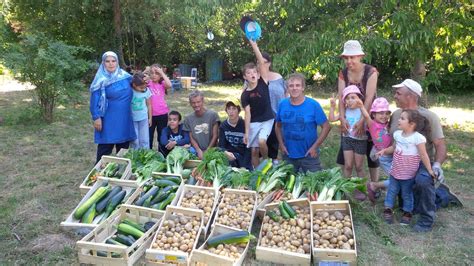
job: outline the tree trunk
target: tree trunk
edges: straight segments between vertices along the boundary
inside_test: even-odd
[[[122,22],[121,15],[120,0],[114,0],[113,2],[114,22],[115,43],[118,53],[119,59],[119,63],[122,68],[125,68],[125,66],[123,54],[122,39],[121,22]]]
[[[413,80],[415,80],[420,83],[425,79],[426,75],[426,69],[425,65],[422,60],[418,59],[417,59],[413,68],[411,72],[411,76]],[[423,93],[419,103],[420,105],[425,107],[428,108],[428,88],[426,87],[424,88],[423,89]]]

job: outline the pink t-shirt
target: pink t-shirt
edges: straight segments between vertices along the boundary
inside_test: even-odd
[[[415,177],[417,171],[421,160],[420,154],[419,156],[417,145],[422,143],[426,143],[426,139],[421,133],[415,132],[408,136],[403,136],[401,129],[394,132],[394,139],[396,143],[396,147],[393,156],[392,166],[390,174],[396,179],[401,180],[407,180]]]
[[[384,124],[379,123],[374,120],[373,120],[370,127],[369,128],[369,132],[371,136],[373,142],[376,149],[379,151],[390,146],[391,145],[392,139],[389,133],[388,128],[388,123]]]
[[[165,89],[164,82],[160,83],[156,83],[150,80],[148,83],[148,87],[150,90],[152,94],[151,99],[150,97],[152,108],[152,116],[156,116],[166,114],[170,111],[165,100]]]

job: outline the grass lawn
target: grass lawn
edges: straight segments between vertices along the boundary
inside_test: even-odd
[[[3,119],[0,127],[0,265],[23,264],[54,264],[69,265],[78,263],[74,245],[79,236],[61,229],[60,224],[80,201],[79,185],[94,164],[96,148],[93,142],[93,129],[88,110],[88,95],[85,91],[77,102],[64,103],[57,108],[55,122],[49,125],[42,123],[31,102],[33,98],[32,91],[6,91],[0,87],[0,115]],[[448,147],[448,160],[444,165],[447,183],[464,200],[465,208],[445,208],[438,212],[434,231],[424,234],[416,234],[398,224],[389,226],[380,219],[383,202],[381,198],[374,209],[366,203],[353,207],[358,250],[358,261],[361,265],[414,264],[427,265],[474,264],[474,205],[472,176],[474,176],[474,114],[471,101],[473,94],[460,96],[435,95],[429,98],[434,110],[441,116]],[[233,97],[239,98],[240,90],[238,85],[204,85],[199,88],[205,92],[207,106],[219,112],[222,119],[225,115],[223,109],[225,101]],[[334,126],[322,149],[322,160],[325,167],[334,167],[339,138],[338,129]],[[177,92],[166,97],[172,109],[176,109],[185,114],[191,111],[187,99],[187,92]],[[308,92],[328,110],[328,92],[312,89]],[[245,261],[246,265],[266,265],[255,260],[255,242]],[[392,99],[389,91],[380,94]],[[259,235],[256,228],[253,233]],[[255,228],[261,227],[257,222]]]

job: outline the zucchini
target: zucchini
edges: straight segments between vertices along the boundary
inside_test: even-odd
[[[161,191],[164,192],[169,192],[167,191],[173,192],[178,191],[176,190],[180,187],[178,185],[174,185],[172,186],[168,186],[162,189]]]
[[[121,222],[118,226],[117,228],[118,232],[122,233],[123,234],[130,235],[138,239],[144,235],[144,232],[143,232],[131,225]]]
[[[115,245],[126,246],[126,245],[117,241],[112,238],[108,238],[105,243]]]
[[[131,246],[136,241],[133,241],[128,237],[122,234],[116,234],[115,238],[112,239],[127,246]]]
[[[159,203],[158,208],[160,210],[164,210],[172,201],[175,197],[176,195],[175,193],[171,193],[171,195],[170,193],[166,199]]]
[[[107,206],[103,220],[104,220],[109,217],[112,212],[121,202],[124,197],[125,197],[126,191],[123,190],[121,191],[113,197],[111,199]]]
[[[180,177],[174,176],[162,176],[162,178],[160,179],[164,180],[168,180],[173,182],[177,185],[180,185],[182,181]]]
[[[289,215],[291,218],[295,218],[297,214],[295,210],[285,201],[282,201],[282,204],[286,211]]]
[[[151,229],[155,224],[155,222],[153,222],[149,221],[151,222],[146,222],[144,225],[144,229],[147,231]]]
[[[136,222],[130,220],[126,218],[120,222],[123,223],[124,223],[129,225],[143,232],[146,232],[146,230],[143,225],[140,224]]]
[[[97,256],[102,257],[108,257],[108,252],[104,251],[98,251],[96,252]],[[121,254],[120,254],[116,252],[111,252],[111,257],[114,258],[121,258]],[[92,249],[90,252],[92,253]]]
[[[155,179],[154,185],[160,187],[164,187],[176,185],[176,183],[172,181],[164,179],[157,179],[156,181]]]
[[[144,203],[148,198],[152,198],[157,194],[160,189],[159,187],[155,186],[153,186],[150,190],[141,197],[135,202],[135,205],[140,206],[142,206]]]
[[[96,210],[98,213],[102,213],[105,209],[110,199],[122,190],[122,187],[118,186],[116,186],[105,196],[98,202],[96,206]]]
[[[96,203],[94,203],[87,211],[82,217],[81,222],[82,223],[91,224],[93,221],[96,214]]]
[[[219,235],[211,237],[207,240],[207,246],[210,247],[215,247],[219,245],[220,244],[235,244],[248,243],[251,239],[256,238],[247,231],[235,231],[237,232],[233,232]]]
[[[118,178],[121,178],[123,174],[125,171],[127,164],[119,164],[117,171],[114,176]]]
[[[107,187],[99,187],[90,198],[85,201],[82,205],[77,208],[73,215],[75,219],[80,219],[84,214],[93,204],[97,202],[110,191],[111,187],[109,186],[105,186]]]
[[[290,219],[290,216],[285,209],[283,205],[283,202],[279,202],[281,203],[278,205],[280,213],[281,216],[285,219]]]
[[[172,193],[173,192],[169,191],[164,192],[163,190],[161,191],[160,192],[150,203],[150,205],[154,205],[161,202],[161,201],[165,200],[168,196],[168,195]]]
[[[268,210],[267,213],[267,214],[273,221],[278,222],[280,221],[280,217],[273,211],[272,210]]]

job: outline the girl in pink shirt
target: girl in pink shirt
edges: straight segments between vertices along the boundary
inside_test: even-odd
[[[158,148],[159,144],[160,136],[162,129],[166,127],[168,122],[168,115],[169,109],[166,102],[165,97],[167,91],[171,86],[171,82],[167,76],[164,72],[159,64],[153,64],[150,69],[150,79],[148,82],[148,87],[152,94],[151,98],[152,112],[152,122],[149,131],[150,145],[150,149],[153,149],[153,143],[155,130],[157,134]]]

